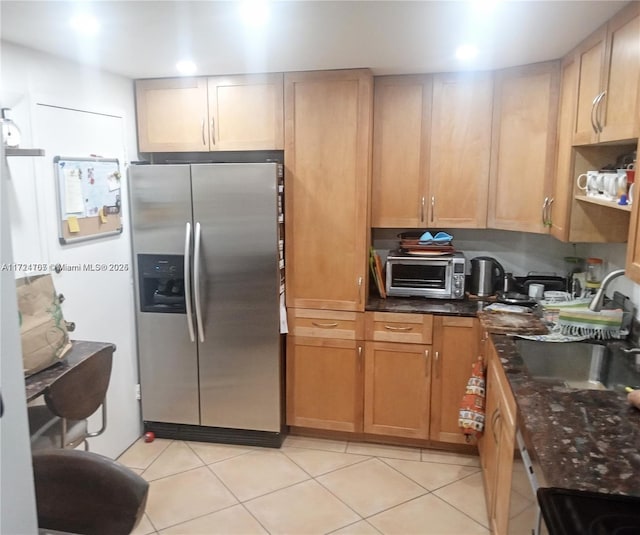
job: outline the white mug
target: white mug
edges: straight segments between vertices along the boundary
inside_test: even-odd
[[[628,204],[633,204],[634,199],[634,195],[635,183],[631,183],[633,184],[630,184],[628,192]]]
[[[597,171],[590,171],[582,174],[577,177],[577,187],[581,190],[586,191],[587,196],[592,196],[599,195],[603,188],[601,182],[600,173]],[[581,180],[584,176],[584,186]]]
[[[614,200],[618,198],[618,191],[619,187],[620,175],[616,172],[609,172],[605,173],[601,173],[602,179],[602,193],[604,197],[608,200]],[[626,185],[626,173],[624,176],[625,183]]]
[[[542,299],[544,295],[544,285],[542,284],[538,284],[534,283],[529,285],[528,292],[529,297],[535,299]]]

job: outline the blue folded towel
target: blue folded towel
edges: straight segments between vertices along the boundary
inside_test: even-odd
[[[439,232],[434,236],[427,230],[419,239],[419,243],[424,244],[436,243],[439,244],[446,243],[450,242],[454,237],[445,232]]]

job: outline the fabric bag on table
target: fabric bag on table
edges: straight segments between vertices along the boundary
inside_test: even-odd
[[[16,280],[24,374],[28,376],[44,369],[56,363],[71,349],[71,345],[60,305],[60,300],[55,290],[51,274],[33,276]]]
[[[459,412],[459,427],[461,428],[467,442],[470,442],[472,437],[478,438],[484,432],[485,414],[485,404],[486,388],[485,375],[483,363],[481,357],[472,365],[472,372],[467,384],[466,390],[462,400]]]

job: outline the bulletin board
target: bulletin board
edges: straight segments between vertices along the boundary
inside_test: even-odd
[[[59,225],[59,239],[61,244],[67,244],[85,240],[101,238],[122,233],[121,210],[121,177],[118,159],[92,158],[80,158],[56,156],[54,160],[55,176],[58,195]]]

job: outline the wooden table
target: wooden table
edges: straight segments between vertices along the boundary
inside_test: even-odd
[[[25,387],[27,402],[29,402],[43,394],[50,385],[67,372],[85,360],[103,351],[115,352],[116,346],[112,343],[74,340],[72,343],[72,349],[58,362],[52,366],[25,378]]]

